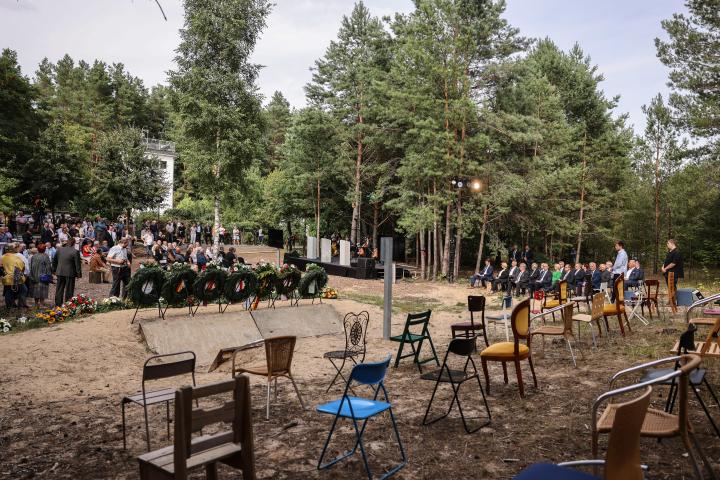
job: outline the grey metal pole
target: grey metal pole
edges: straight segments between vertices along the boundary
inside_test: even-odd
[[[393,262],[393,237],[382,237],[381,242],[382,256],[384,264],[384,296],[383,319],[383,339],[389,340],[391,333],[392,305],[392,296],[393,274],[392,264]]]

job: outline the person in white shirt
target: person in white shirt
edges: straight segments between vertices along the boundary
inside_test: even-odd
[[[624,248],[624,242],[619,240],[615,244],[615,248],[617,252],[616,258],[612,268],[613,280],[613,286],[615,281],[619,276],[626,274],[628,263],[628,256]],[[613,295],[611,295],[611,302],[614,302],[614,288],[613,290]]]
[[[128,244],[128,239],[126,237],[119,240],[120,241],[108,251],[107,260],[111,267],[113,281],[109,296],[121,297],[124,298],[127,296],[127,285],[130,279],[130,269],[127,250]],[[121,290],[121,283],[122,285],[122,293]]]
[[[26,248],[24,244],[20,243],[16,245],[16,251],[15,255],[22,259],[25,265],[24,271],[24,275],[27,277],[30,273],[30,262],[28,257],[26,254]]]

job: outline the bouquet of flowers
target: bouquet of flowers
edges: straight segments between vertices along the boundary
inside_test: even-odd
[[[56,322],[62,322],[70,316],[70,311],[63,306],[59,307],[54,307],[41,313],[36,313],[36,318],[45,321],[49,324],[52,324]]]
[[[327,299],[336,299],[338,298],[338,294],[336,289],[331,287],[324,287],[321,292],[321,297]]]
[[[61,306],[69,311],[71,316],[73,316],[85,313],[93,313],[97,308],[97,302],[84,293],[73,297]]]
[[[104,299],[97,304],[96,312],[105,312],[122,309],[126,308],[126,304],[123,300],[116,296],[112,296]]]
[[[0,318],[0,333],[8,333],[11,329],[12,331],[12,326],[9,321],[5,320],[7,319],[2,318],[1,320]]]

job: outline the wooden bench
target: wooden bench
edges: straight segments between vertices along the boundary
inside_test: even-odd
[[[217,462],[242,470],[244,479],[255,479],[254,454],[249,385],[248,377],[241,374],[230,380],[197,387],[183,387],[175,392],[175,412],[174,445],[156,450],[138,457],[141,480],[187,479],[189,470],[205,466],[206,476],[210,480],[217,479]],[[193,408],[193,403],[202,398],[228,393],[232,393],[232,399],[219,406],[211,408]],[[214,423],[232,423],[232,430],[194,438],[190,435]]]

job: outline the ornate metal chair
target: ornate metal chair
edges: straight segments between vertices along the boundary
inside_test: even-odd
[[[347,385],[347,380],[342,372],[348,359],[355,365],[364,362],[366,351],[366,337],[369,320],[369,315],[367,311],[363,311],[359,313],[350,312],[344,317],[343,322],[345,337],[345,346],[344,350],[326,352],[322,357],[329,360],[337,372],[331,382],[328,386],[326,392],[327,393],[340,376]],[[359,357],[359,362],[355,359]]]

